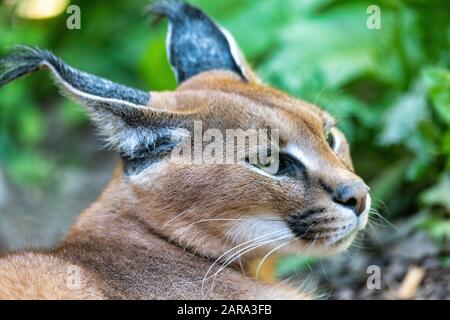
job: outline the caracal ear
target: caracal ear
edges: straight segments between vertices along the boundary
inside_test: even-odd
[[[50,69],[57,85],[61,88],[63,93],[85,106],[91,119],[112,147],[117,150],[129,166],[131,172],[142,168],[143,163],[152,158],[161,156],[172,148],[179,142],[176,138],[182,139],[186,132],[182,127],[185,120],[170,111],[172,106],[165,106],[164,110],[152,108],[152,100],[158,100],[161,106],[161,94],[168,103],[176,99],[165,99],[173,93],[151,93],[128,87],[78,70],[68,65],[49,51],[27,46],[18,46],[7,55],[0,59],[0,88],[4,85],[23,75],[45,68]]]
[[[174,72],[178,83],[180,83],[199,73],[214,70],[225,70],[234,72],[241,76],[244,81],[258,81],[248,66],[233,36],[226,30],[213,21],[204,13],[199,9],[188,4],[182,1],[174,0],[163,0],[150,5],[149,10],[151,13],[168,17],[169,21],[169,28],[167,36],[167,50],[169,61]]]

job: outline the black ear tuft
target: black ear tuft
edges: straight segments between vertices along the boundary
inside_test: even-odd
[[[44,68],[50,68],[54,74],[58,84],[63,86],[66,90],[73,91],[72,94],[76,96],[80,93],[86,96],[91,96],[106,99],[115,99],[137,105],[147,105],[150,97],[149,93],[115,83],[106,79],[77,70],[67,65],[60,59],[47,50],[29,46],[22,45],[14,47],[9,54],[0,58],[0,87],[22,76]]]
[[[0,88],[10,82],[22,76],[41,69],[48,69],[53,76],[56,85],[61,89],[61,93],[74,99],[85,107],[92,122],[96,125],[108,144],[120,154],[123,160],[125,173],[130,175],[139,173],[153,163],[159,161],[168,155],[174,146],[180,143],[185,137],[189,135],[190,123],[187,119],[170,111],[170,104],[167,111],[152,108],[153,98],[159,96],[158,92],[146,92],[114,82],[98,76],[81,71],[67,64],[61,59],[47,50],[28,46],[17,46],[7,54],[0,57]],[[176,104],[176,99],[167,99],[167,91],[163,96],[170,103]]]
[[[179,130],[176,123],[161,113],[157,114],[151,112],[149,108],[151,97],[150,93],[126,86],[73,68],[47,50],[26,46],[16,46],[10,53],[0,58],[0,88],[10,82],[22,76],[41,69],[50,69],[56,83],[63,93],[84,105],[91,119],[98,128],[109,145],[118,151],[124,160],[125,172],[134,173],[144,168],[151,162],[159,159],[166,154],[178,141],[172,139]]]
[[[184,2],[176,0],[164,0],[151,5],[149,9],[151,13],[168,17],[170,22],[167,40],[167,47],[170,63],[175,73],[178,82],[182,82],[187,79],[201,72],[212,70],[227,70],[235,72],[245,79],[241,65],[242,63],[239,51],[232,37],[223,29],[216,24],[205,14],[200,10]]]
[[[30,47],[17,47],[11,54],[2,56],[0,59],[0,87],[22,76],[35,71],[39,69],[41,61],[48,59],[49,55],[47,51],[40,50],[34,54],[30,54],[36,50]]]

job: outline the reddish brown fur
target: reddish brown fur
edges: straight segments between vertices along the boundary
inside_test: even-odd
[[[33,299],[60,298],[82,299],[86,298],[181,299],[210,298],[237,299],[282,298],[307,298],[307,295],[284,286],[270,286],[259,283],[232,267],[226,268],[218,277],[213,291],[204,296],[200,289],[204,275],[216,258],[236,244],[225,232],[236,225],[236,221],[195,222],[209,218],[247,218],[258,212],[269,212],[282,218],[298,212],[313,201],[327,207],[329,197],[317,187],[307,188],[301,184],[287,181],[280,184],[241,165],[185,165],[164,161],[134,177],[125,177],[119,164],[111,182],[97,201],[79,217],[62,244],[54,250],[31,253],[17,253],[0,259],[0,298],[29,298]],[[337,154],[331,150],[323,136],[323,129],[329,115],[312,105],[295,99],[275,89],[254,82],[246,83],[233,74],[226,72],[205,72],[183,83],[175,93],[162,93],[154,95],[149,110],[153,114],[160,111],[169,112],[175,117],[202,120],[205,127],[225,128],[278,128],[282,145],[295,144],[311,157],[320,169],[314,172],[314,181],[325,180],[332,188],[346,181],[359,179],[353,172],[347,144],[339,132],[343,145]],[[70,264],[81,267],[85,280],[82,289],[73,291],[65,286],[64,271]],[[292,246],[305,244],[299,240]]]

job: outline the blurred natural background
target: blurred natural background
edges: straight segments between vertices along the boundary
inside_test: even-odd
[[[357,171],[370,185],[377,213],[373,214],[371,227],[346,254],[330,259],[284,258],[271,261],[278,277],[307,278],[319,285],[325,294],[332,298],[450,298],[450,258],[449,254],[450,216],[450,2],[446,0],[389,0],[383,1],[307,0],[192,0],[232,32],[251,64],[264,81],[322,107],[339,119],[339,125],[351,142],[353,159]],[[59,95],[47,72],[42,72],[19,80],[0,89],[0,247],[6,249],[47,246],[57,243],[80,211],[95,199],[109,179],[115,158],[113,153],[100,149],[102,145],[80,107]],[[141,89],[164,90],[175,88],[175,81],[166,60],[165,45],[166,22],[155,24],[143,13],[148,1],[0,0],[0,49],[19,43],[46,47],[77,68]],[[368,290],[366,267],[373,264],[381,267],[382,285],[381,290]],[[81,30],[68,30],[66,7],[76,3],[81,9]],[[365,11],[371,3],[381,7],[381,29],[370,30],[365,24],[370,14]],[[273,271],[269,268],[264,276],[271,279]]]

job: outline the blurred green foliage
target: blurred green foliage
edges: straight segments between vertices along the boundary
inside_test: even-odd
[[[309,1],[287,0],[227,0],[217,1],[199,0],[193,1],[231,31],[251,64],[265,81],[303,99],[316,103],[339,119],[339,125],[351,142],[354,162],[357,170],[371,185],[376,207],[387,213],[399,216],[421,212],[425,218],[419,222],[439,237],[450,232],[449,224],[442,223],[443,230],[433,230],[434,221],[443,221],[450,213],[450,81],[449,62],[450,24],[449,20],[450,2],[446,0],[395,0],[375,1],[381,7],[381,29],[369,30],[366,25],[368,1],[323,0]],[[148,1],[81,1],[70,1],[81,8],[81,30],[69,30],[64,26],[68,15],[64,13],[56,18],[36,21],[15,17],[11,6],[2,5],[0,13],[0,47],[4,48],[16,43],[26,43],[48,48],[76,67],[131,86],[156,90],[174,89],[176,83],[166,60],[165,45],[166,22],[155,26],[142,12]],[[38,183],[49,180],[55,161],[73,161],[74,156],[65,157],[61,148],[54,148],[55,141],[66,144],[66,137],[76,136],[86,128],[86,119],[80,109],[58,95],[47,75],[37,74],[5,87],[0,92],[0,161],[16,183]],[[73,143],[84,143],[75,138]]]

